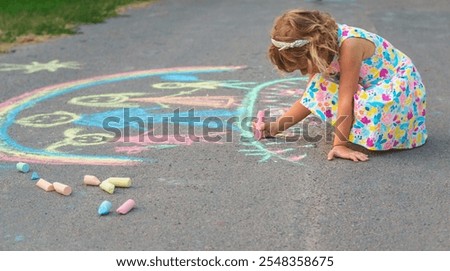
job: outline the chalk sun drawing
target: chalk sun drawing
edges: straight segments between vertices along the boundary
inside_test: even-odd
[[[80,69],[81,65],[78,63],[73,61],[67,62],[59,62],[59,60],[53,60],[47,63],[33,62],[29,64],[16,64],[4,63],[0,63],[0,71],[4,72],[15,71],[22,71],[27,74],[29,74],[42,71],[55,72],[59,69]]]
[[[265,107],[272,106],[271,111],[280,112],[290,105],[283,98],[288,97],[291,104],[292,96],[302,94],[297,85],[307,82],[305,78],[295,78],[276,80],[260,84],[253,82],[242,82],[238,80],[210,80],[211,75],[240,70],[244,66],[205,66],[146,70],[95,77],[37,89],[0,103],[0,160],[53,164],[118,165],[130,165],[148,162],[152,162],[154,158],[145,158],[137,154],[174,148],[178,146],[189,146],[195,143],[212,143],[201,137],[196,141],[191,139],[189,134],[183,130],[178,135],[168,133],[164,141],[148,140],[148,136],[165,135],[157,128],[148,126],[147,118],[151,117],[154,124],[164,125],[173,114],[173,108],[181,109],[179,117],[189,117],[187,108],[196,108],[195,116],[204,119],[209,117],[249,119],[255,115],[257,102]],[[287,147],[268,141],[241,140],[241,153],[250,156],[260,157],[259,161],[280,160],[298,163],[307,155],[299,149],[303,146]],[[123,128],[125,109],[130,118],[138,118],[143,120],[145,130],[141,131],[142,125],[136,122],[126,124],[133,131],[140,134],[123,135],[119,138],[104,129],[104,119],[115,118],[120,120],[110,126],[114,128]],[[242,138],[253,139],[251,132],[239,122],[225,128],[230,132],[240,133]],[[0,71],[23,69],[30,74],[39,70],[37,63],[35,68],[2,65]],[[33,142],[33,131],[45,134],[45,139],[34,140],[36,144],[28,147],[20,142]],[[64,111],[59,108],[55,111],[45,111],[56,101],[64,105]],[[227,89],[237,92],[230,96],[224,95],[222,89]],[[137,89],[133,82],[140,82],[139,88],[147,84],[147,89]],[[224,136],[227,132],[217,132],[208,136]],[[23,132],[18,138],[11,130]],[[73,63],[65,67],[79,68]],[[183,136],[187,140],[181,141],[176,137]],[[200,122],[193,126],[203,126]],[[125,88],[134,91],[122,91]],[[217,144],[222,142],[211,142]]]

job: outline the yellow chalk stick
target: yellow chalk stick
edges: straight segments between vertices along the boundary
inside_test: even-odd
[[[99,186],[101,182],[97,177],[90,175],[85,175],[84,178],[84,184],[89,185],[95,186]]]
[[[101,182],[101,184],[99,185],[101,189],[111,194],[115,193],[114,192],[115,186],[114,184],[110,183],[105,180],[106,181]]]
[[[131,178],[119,177],[111,177],[105,180],[105,181],[110,183],[116,186],[117,187],[130,187],[131,185]]]
[[[50,191],[54,191],[55,190],[53,184],[52,184],[41,178],[37,183],[36,181],[36,186],[37,186],[44,190],[48,192]]]
[[[72,192],[72,188],[67,185],[58,182],[54,182],[53,185],[55,191],[63,195],[67,196],[71,194]]]

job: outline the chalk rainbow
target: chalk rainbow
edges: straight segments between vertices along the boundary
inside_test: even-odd
[[[49,86],[30,91],[21,95],[0,103],[0,160],[15,162],[19,161],[31,163],[52,164],[72,164],[95,165],[132,165],[147,161],[140,158],[124,156],[103,156],[76,154],[70,154],[58,152],[53,152],[24,146],[15,141],[8,133],[9,128],[13,125],[19,113],[36,105],[47,100],[79,90],[100,85],[157,76],[190,75],[188,74],[226,72],[238,70],[244,68],[244,66],[205,66],[201,67],[188,67],[146,70],[123,73],[96,77]]]

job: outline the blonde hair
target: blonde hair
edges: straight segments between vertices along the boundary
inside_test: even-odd
[[[272,39],[283,42],[292,42],[299,39],[304,39],[309,41],[309,43],[301,47],[280,50],[272,44],[269,48],[268,53],[269,58],[274,65],[280,70],[289,73],[299,69],[302,74],[310,74],[319,72],[324,74],[328,74],[327,69],[338,50],[337,32],[338,28],[336,22],[329,13],[315,10],[309,11],[298,9],[288,11],[275,19],[271,34]]]

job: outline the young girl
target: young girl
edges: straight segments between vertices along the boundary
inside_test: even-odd
[[[270,60],[279,70],[289,73],[298,70],[304,75],[309,75],[309,81],[301,99],[297,102],[275,122],[256,125],[253,127],[266,137],[274,136],[307,117],[311,112],[334,126],[334,140],[332,149],[328,154],[328,160],[338,157],[355,161],[368,161],[368,155],[350,148],[348,142],[359,145],[371,150],[408,149],[423,145],[428,137],[425,125],[425,103],[426,93],[420,75],[408,56],[403,53],[383,38],[360,28],[337,23],[328,13],[295,9],[287,12],[275,20],[271,35],[272,43],[269,49]]]

